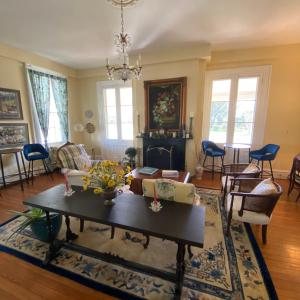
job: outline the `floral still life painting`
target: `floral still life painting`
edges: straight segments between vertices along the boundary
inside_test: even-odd
[[[169,129],[176,130],[180,130],[184,123],[185,107],[186,78],[176,78],[172,79],[149,81],[145,81],[146,110],[146,126],[148,130]]]

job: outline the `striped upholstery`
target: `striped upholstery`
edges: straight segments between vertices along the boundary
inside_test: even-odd
[[[81,144],[77,144],[73,145],[71,144],[63,147],[58,151],[58,155],[61,165],[62,168],[77,169],[74,160],[75,156],[76,157],[82,156],[87,158],[89,161],[89,157],[84,147],[85,146]]]

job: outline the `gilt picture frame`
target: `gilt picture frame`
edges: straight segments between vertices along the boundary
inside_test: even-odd
[[[145,97],[145,125],[147,131],[155,131],[161,129],[172,131],[180,131],[185,123],[186,103],[186,95],[187,77],[179,77],[181,78],[176,78],[157,80],[144,81]]]
[[[23,115],[21,102],[20,91],[18,90],[9,89],[5,88],[0,88],[0,120],[21,120],[23,119]]]
[[[24,145],[29,143],[29,137],[28,124],[26,123],[0,123],[0,149],[3,148],[9,148],[20,147]]]

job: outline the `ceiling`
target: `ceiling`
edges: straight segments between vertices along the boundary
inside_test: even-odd
[[[270,45],[300,43],[300,0],[140,0],[135,6],[125,9],[125,30],[132,35],[133,41],[132,52],[152,52],[204,43],[210,43],[214,49],[227,49],[266,46]],[[38,54],[74,68],[89,68],[104,65],[106,57],[112,58],[116,53],[113,44],[113,35],[120,31],[120,9],[112,6],[104,0],[0,0],[0,42]]]

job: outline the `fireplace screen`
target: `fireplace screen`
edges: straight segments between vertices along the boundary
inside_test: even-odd
[[[172,146],[149,146],[148,145],[146,154],[147,156],[146,160],[147,162],[147,166],[156,168],[161,169],[173,169],[173,165],[174,147]]]

